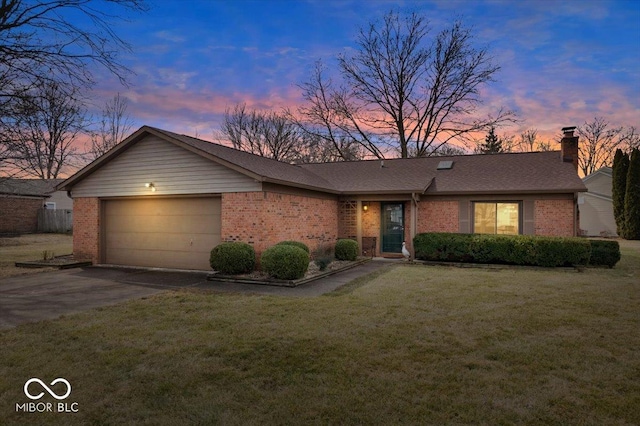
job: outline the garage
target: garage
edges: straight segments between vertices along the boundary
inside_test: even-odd
[[[221,242],[221,197],[192,198],[148,198],[103,200],[104,237],[103,242],[104,263],[119,265],[204,270],[210,270],[209,255],[212,248]]]

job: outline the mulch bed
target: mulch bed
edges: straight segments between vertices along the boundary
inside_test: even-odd
[[[254,284],[270,285],[292,287],[298,286],[357,266],[370,260],[370,258],[361,258],[354,261],[334,261],[330,263],[324,271],[320,271],[315,262],[311,261],[304,277],[297,280],[280,280],[272,278],[262,271],[253,271],[252,273],[235,275],[224,275],[214,272],[206,278],[211,281],[218,281]]]
[[[52,259],[34,261],[18,262],[14,263],[16,267],[31,268],[48,268],[66,269],[93,265],[90,260],[82,259],[75,259],[73,255],[65,255],[51,258]]]

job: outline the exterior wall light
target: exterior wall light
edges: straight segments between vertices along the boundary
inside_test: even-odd
[[[150,188],[152,192],[156,192],[156,188],[153,182],[148,182],[150,183],[145,183],[145,187],[148,188]]]
[[[367,202],[368,203],[363,203],[363,207],[362,207],[364,212],[368,211],[369,207],[369,203]]]

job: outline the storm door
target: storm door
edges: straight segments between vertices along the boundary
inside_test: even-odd
[[[381,230],[382,252],[391,253],[401,253],[402,247],[402,243],[404,240],[404,203],[382,203],[381,207]]]

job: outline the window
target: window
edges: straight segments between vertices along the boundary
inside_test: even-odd
[[[520,202],[474,202],[474,233],[493,234],[503,234],[514,235],[520,233]]]
[[[46,209],[55,210],[56,208],[56,203],[54,202],[45,202],[44,207]]]

